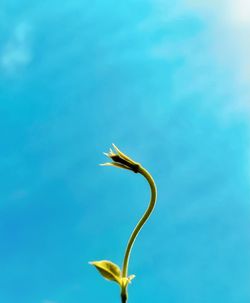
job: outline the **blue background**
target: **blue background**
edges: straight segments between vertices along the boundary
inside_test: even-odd
[[[128,171],[97,166],[106,160],[102,152],[107,151],[113,142],[123,151],[148,168],[158,185],[159,197],[154,213],[136,241],[131,258],[129,272],[137,276],[129,288],[130,302],[213,303],[217,302],[246,303],[250,301],[250,252],[249,125],[249,108],[245,101],[250,94],[242,68],[247,63],[229,36],[236,37],[239,29],[230,28],[224,8],[220,10],[213,3],[204,8],[178,1],[116,1],[112,0],[32,1],[2,0],[0,6],[0,168],[0,303],[44,303],[119,302],[119,288],[113,283],[105,281],[87,261],[107,259],[121,265],[128,237],[146,207],[149,197],[148,185],[143,178]],[[242,27],[239,33],[246,34],[248,27]]]

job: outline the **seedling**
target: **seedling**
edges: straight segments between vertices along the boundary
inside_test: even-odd
[[[136,275],[128,275],[128,268],[130,255],[132,247],[138,234],[147,220],[151,214],[154,208],[156,201],[157,195],[157,191],[155,183],[151,175],[141,164],[136,162],[129,157],[123,153],[113,144],[114,152],[111,148],[109,153],[103,153],[113,161],[111,162],[100,164],[103,166],[112,166],[129,170],[142,175],[146,179],[149,184],[151,191],[151,198],[148,207],[143,215],[137,224],[130,237],[126,248],[123,262],[122,271],[119,266],[108,260],[96,261],[90,262],[90,264],[96,267],[96,268],[104,278],[108,280],[113,281],[119,284],[121,292],[121,302],[126,303],[128,299],[128,293],[127,289],[128,285],[135,276]]]

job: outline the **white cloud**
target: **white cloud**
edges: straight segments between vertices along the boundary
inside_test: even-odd
[[[1,70],[7,73],[14,73],[18,71],[29,64],[32,59],[30,41],[30,26],[26,23],[23,22],[18,24],[14,29],[10,37],[1,50],[0,55],[0,64]]]

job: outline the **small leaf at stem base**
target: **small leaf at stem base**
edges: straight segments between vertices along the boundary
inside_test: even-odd
[[[96,267],[96,268],[104,278],[110,281],[116,281],[120,286],[122,282],[121,273],[120,267],[110,261],[104,260],[101,261],[96,261],[90,262],[90,264]]]

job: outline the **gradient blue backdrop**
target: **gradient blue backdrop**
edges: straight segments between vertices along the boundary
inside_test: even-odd
[[[230,26],[230,15],[213,1],[201,7],[193,1],[117,1],[112,0],[32,1],[2,0],[0,6],[0,169],[0,303],[80,303],[119,302],[119,290],[116,284],[104,281],[87,262],[93,260],[108,259],[121,264],[126,243],[133,228],[148,203],[149,189],[143,178],[128,171],[97,166],[106,160],[102,153],[108,150],[112,142],[150,170],[158,184],[159,198],[154,214],[138,238],[131,256],[130,273],[137,275],[129,289],[130,303],[170,302],[175,303],[248,303],[250,299],[250,237],[249,112],[247,104],[249,93],[249,78],[243,76],[246,57],[237,50],[232,37],[238,37],[238,28]],[[246,27],[240,30],[244,34],[250,29]]]

